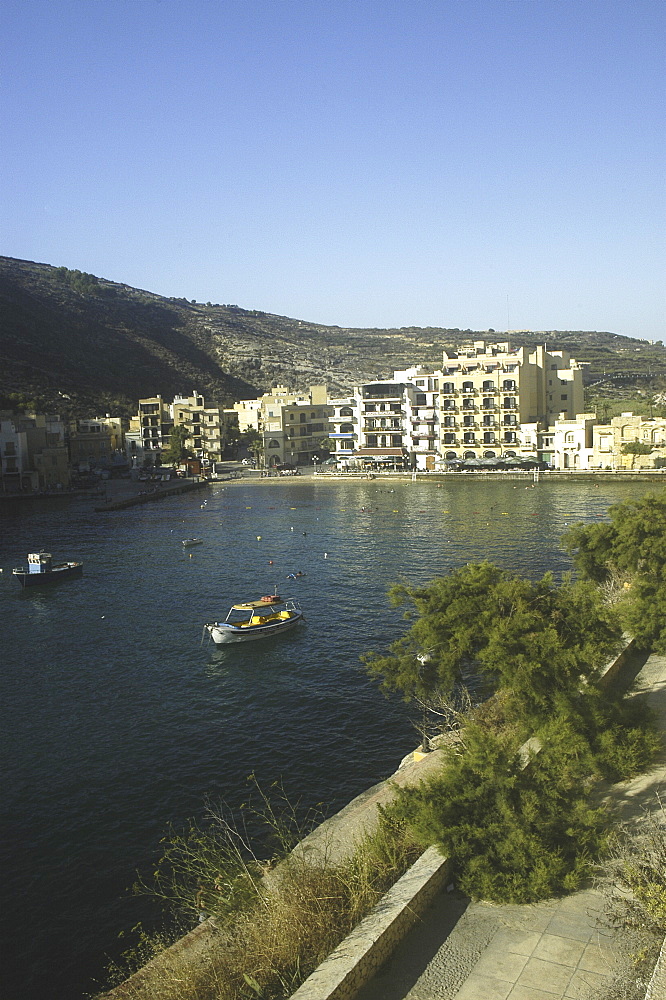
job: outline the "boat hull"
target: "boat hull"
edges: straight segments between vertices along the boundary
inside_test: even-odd
[[[13,574],[23,589],[54,584],[66,579],[70,579],[80,577],[83,571],[83,564],[79,562],[71,562],[59,566],[55,566],[46,572],[32,573],[19,569],[14,569]]]
[[[291,618],[275,622],[270,622],[260,625],[238,626],[227,623],[213,623],[205,626],[216,646],[240,642],[254,641],[271,637],[290,630],[301,623],[304,619],[302,612],[293,612]]]

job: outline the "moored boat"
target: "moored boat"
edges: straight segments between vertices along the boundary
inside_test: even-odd
[[[12,570],[13,574],[23,588],[55,583],[65,579],[81,577],[83,569],[83,563],[79,561],[68,561],[60,563],[53,563],[52,554],[43,551],[31,553],[27,556],[28,563],[27,567],[17,567]]]
[[[270,595],[260,599],[233,605],[224,621],[204,624],[204,629],[216,645],[267,638],[288,631],[304,621],[303,613],[296,601],[290,599],[285,600],[276,595]]]
[[[190,547],[199,545],[203,544],[203,540],[195,537],[193,538],[183,539],[182,542],[183,547]]]

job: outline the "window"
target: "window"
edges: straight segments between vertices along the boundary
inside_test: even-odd
[[[289,420],[294,420],[294,414],[295,413],[291,412],[289,414]]]
[[[493,451],[484,451],[484,453],[483,457],[486,458],[495,458],[496,456],[495,452]]]
[[[573,444],[574,442],[574,434],[570,432],[567,432],[565,436],[565,443],[569,444]]]
[[[425,406],[427,403],[427,398],[425,393],[416,393],[416,406]]]
[[[469,381],[466,381],[462,383],[462,391],[465,392],[473,392],[474,389],[473,382]]]
[[[455,417],[453,416],[445,416],[444,419],[444,426],[449,427],[454,427],[455,425]]]
[[[465,444],[475,444],[475,437],[474,432],[464,432],[463,439]]]
[[[493,432],[485,432],[483,439],[485,444],[491,444],[495,442],[495,436]]]
[[[367,446],[372,448],[377,446],[377,435],[367,435]]]
[[[506,431],[504,435],[504,441],[507,443],[515,443],[517,439],[516,437],[516,433],[512,431]]]
[[[442,393],[453,393],[455,390],[454,383],[450,382],[444,382],[442,385]]]
[[[401,446],[402,444],[402,436],[400,435],[392,435],[391,438],[391,442],[392,446]]]
[[[455,401],[447,399],[448,400],[444,400],[443,407],[446,410],[455,410],[456,406]]]
[[[340,425],[340,433],[352,433],[354,429],[353,424],[349,423],[345,423]],[[324,428],[319,427],[320,430]]]
[[[506,391],[515,391],[516,387],[516,382],[512,379],[506,379],[503,381],[502,388]]]
[[[345,406],[340,408],[340,417],[352,417],[354,412],[351,406]],[[366,411],[370,409],[374,410],[374,406],[370,407],[366,407]]]
[[[305,423],[306,419],[306,415],[305,413],[301,413],[299,417],[301,423]]]
[[[506,409],[511,409],[515,408],[516,404],[515,397],[509,397],[504,397],[503,406]]]
[[[444,444],[455,444],[455,433],[444,433]],[[452,456],[455,457],[455,455]]]
[[[278,440],[275,439],[271,439],[268,445],[269,449],[279,449],[280,445]]]
[[[464,398],[463,401],[463,409],[473,409],[474,407],[474,402],[473,398]]]
[[[457,456],[455,452],[450,451],[446,453],[445,458],[450,461],[455,460]]]
[[[483,409],[494,409],[494,401],[493,397],[484,397],[482,404]]]
[[[562,394],[561,396],[561,400],[565,402],[568,398],[568,394]]]
[[[484,380],[482,387],[483,391],[487,392],[489,391],[493,391],[495,387],[492,380]]]
[[[474,426],[474,420],[473,416],[471,416],[467,415],[463,417],[463,425],[467,427],[471,427]]]

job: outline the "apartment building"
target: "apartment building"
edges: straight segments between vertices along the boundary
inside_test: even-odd
[[[129,427],[125,434],[125,448],[129,464],[134,467],[161,464],[161,454],[170,445],[170,434],[173,423],[169,405],[164,401],[161,395],[156,396],[140,399],[138,403],[138,414],[130,418]]]
[[[170,407],[170,414],[172,421],[172,428],[176,427],[185,428],[184,444],[201,463],[201,468],[204,473],[212,468],[213,464],[221,460],[225,443],[225,421],[223,411],[218,407],[206,407],[204,397],[195,391],[190,396],[176,396]]]
[[[3,492],[18,492],[67,488],[71,481],[68,452],[65,440],[65,425],[58,415],[32,414],[15,415],[8,412],[0,415],[0,446],[1,488]]]
[[[590,462],[590,468],[598,469],[629,470],[644,470],[666,468],[666,418],[647,417],[626,412],[611,419],[609,423],[595,426],[593,430],[593,452]]]
[[[112,417],[108,414],[103,417],[72,420],[68,426],[68,441],[70,461],[73,466],[107,463],[124,448],[124,433],[123,422],[120,417]]]
[[[138,414],[130,419],[129,430],[125,432],[125,448],[129,462],[134,467],[162,464],[163,454],[170,446],[172,429],[176,426],[184,429],[183,444],[200,462],[202,470],[206,470],[221,459],[225,444],[225,432],[226,422],[225,411],[218,407],[208,407],[202,394],[195,390],[189,395],[176,395],[172,403],[167,403],[161,395],[138,400]]]
[[[329,438],[332,445],[331,455],[343,464],[348,463],[360,446],[360,422],[361,416],[360,397],[353,394],[348,396],[328,399],[329,411]]]
[[[583,408],[582,367],[564,351],[548,352],[545,346],[512,350],[508,342],[489,345],[476,341],[472,348],[463,352],[445,351],[441,372],[433,373],[440,378],[439,406],[440,450],[444,460],[479,458],[518,457],[529,449],[539,447],[537,430],[547,430],[559,418],[573,419]]]
[[[326,385],[310,386],[309,392],[297,394],[289,392],[285,387],[278,386],[261,397],[259,412],[259,429],[263,436],[264,462],[267,467],[285,464],[298,465],[310,465],[323,457],[323,453],[328,453],[329,425],[329,414],[333,408],[328,404]]]

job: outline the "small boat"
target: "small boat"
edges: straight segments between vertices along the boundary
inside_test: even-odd
[[[190,547],[199,545],[203,544],[203,540],[198,538],[194,538],[182,539],[182,545],[185,547]]]
[[[83,563],[79,561],[69,561],[61,563],[53,563],[52,555],[44,551],[36,552],[27,555],[28,564],[27,568],[23,567],[14,568],[12,572],[23,588],[54,583],[64,579],[81,577],[83,569]]]
[[[275,594],[256,600],[233,605],[225,621],[204,624],[204,629],[216,645],[267,638],[289,630],[305,620],[297,601],[284,600]]]

